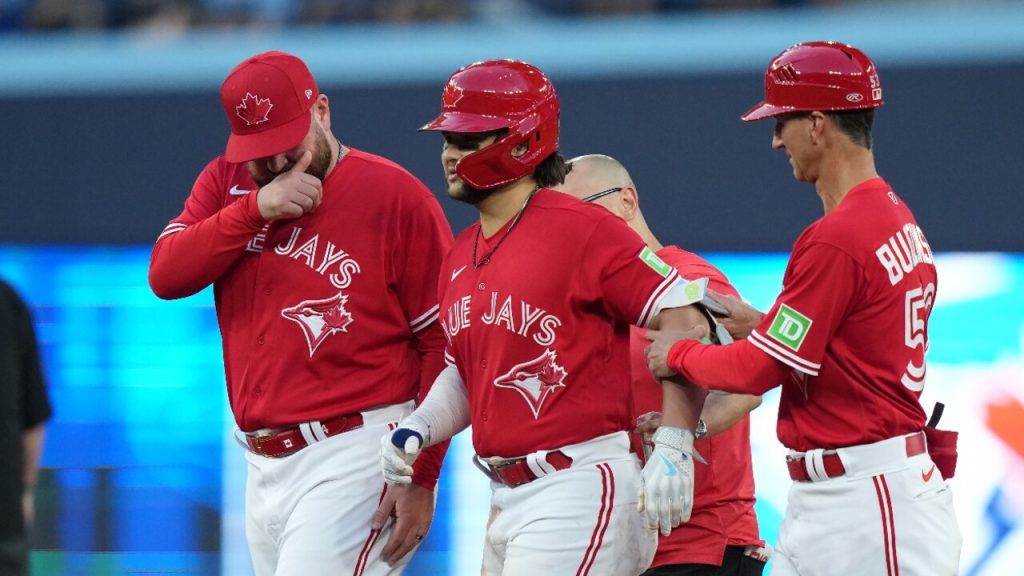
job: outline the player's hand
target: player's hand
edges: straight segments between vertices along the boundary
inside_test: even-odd
[[[395,519],[394,527],[380,557],[392,566],[417,547],[428,533],[433,518],[435,498],[432,491],[415,484],[405,486],[389,486],[379,507],[373,518],[371,526],[373,530],[382,530],[390,517]]]
[[[662,412],[653,411],[644,414],[638,417],[633,432],[634,434],[649,435],[653,434],[661,424],[662,420]]]
[[[707,338],[709,331],[707,325],[696,325],[687,330],[666,330],[662,331],[650,329],[646,332],[645,337],[652,342],[644,349],[648,359],[648,366],[654,376],[658,378],[669,378],[677,373],[668,366],[668,354],[674,344],[682,339],[702,339]]]
[[[413,426],[409,425],[403,425],[389,434],[385,435],[381,438],[381,463],[383,475],[387,484],[404,486],[411,483],[413,471],[412,465],[424,445],[424,434]]]
[[[726,329],[734,340],[745,339],[760,322],[763,316],[761,312],[735,296],[716,292],[709,289],[706,294],[710,298],[728,311],[728,316],[716,316],[718,323]]]
[[[643,464],[649,460],[653,451],[653,443],[652,438],[653,434],[661,424],[662,420],[662,412],[651,411],[638,417],[636,423],[633,433],[639,436],[643,452],[641,462]]]
[[[257,203],[261,216],[268,221],[297,218],[313,211],[320,205],[322,198],[322,183],[319,178],[305,172],[312,160],[312,151],[306,150],[296,163],[288,170],[280,174],[272,181],[258,191]]]
[[[638,503],[638,509],[645,514],[648,526],[651,530],[657,528],[663,536],[668,536],[673,528],[689,520],[692,511],[694,470],[692,457],[694,436],[691,431],[681,428],[660,426],[653,436],[654,449],[642,471],[643,481]]]

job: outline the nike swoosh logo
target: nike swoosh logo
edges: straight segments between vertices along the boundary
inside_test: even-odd
[[[467,266],[464,265],[464,266],[453,271],[451,277],[451,281],[453,281],[465,270]]]
[[[666,467],[665,476],[670,477],[676,476],[677,472],[676,468],[672,461],[663,454],[659,453],[659,455],[664,462]]]
[[[235,196],[243,196],[249,194],[253,190],[247,190],[239,189],[237,183],[229,190],[229,194]]]
[[[935,464],[931,467],[927,473],[923,472],[921,473],[923,481],[927,483],[929,481],[933,474],[936,468]]]

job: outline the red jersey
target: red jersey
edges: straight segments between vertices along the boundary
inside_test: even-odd
[[[925,413],[918,402],[925,380],[925,353],[928,343],[927,324],[936,293],[937,277],[932,251],[909,208],[880,177],[854,187],[834,210],[807,228],[796,242],[784,276],[783,290],[772,308],[748,339],[751,344],[797,371],[794,378],[783,385],[778,422],[778,437],[785,446],[798,451],[865,444],[924,429]]]
[[[439,286],[443,325],[449,344],[451,358],[468,390],[474,448],[481,457],[514,457],[576,443],[614,432],[632,430],[629,381],[629,325],[646,326],[659,310],[662,298],[681,283],[675,270],[663,263],[623,221],[600,206],[584,203],[564,193],[541,189],[530,200],[516,223],[515,218],[488,240],[480,237],[479,222],[461,233],[443,266]],[[474,267],[474,251],[477,263],[493,250],[485,264]]]
[[[244,431],[292,425],[416,399],[422,379],[431,382],[443,365],[444,340],[436,320],[439,311],[435,290],[441,261],[453,238],[436,198],[421,182],[394,162],[352,148],[323,182],[322,203],[316,211],[296,219],[267,222],[258,214],[256,187],[243,164],[233,164],[220,157],[209,163],[198,177],[181,215],[171,221],[154,246],[149,280],[160,297],[175,298],[193,294],[212,282],[221,332],[229,400],[238,426]]]
[[[694,443],[694,448],[707,459],[708,465],[694,463],[694,502],[690,520],[674,529],[669,536],[659,536],[657,552],[651,567],[681,564],[699,564],[720,565],[727,545],[764,545],[759,536],[757,520],[754,510],[755,490],[751,457],[749,416],[745,416],[728,430]],[[632,385],[635,418],[650,411],[662,411],[662,385],[651,375],[644,350],[648,343],[641,330],[634,327],[631,342]],[[662,260],[675,268],[684,279],[693,280],[703,277],[709,278],[709,287],[718,292],[735,296],[740,296],[719,270],[697,255],[673,246],[667,246],[656,253]],[[631,435],[634,451],[642,456],[643,452],[638,436]]]

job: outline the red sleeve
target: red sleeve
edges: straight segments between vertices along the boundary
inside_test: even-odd
[[[667,292],[679,282],[679,275],[675,268],[661,260],[623,220],[609,213],[596,227],[588,239],[584,252],[588,258],[579,277],[578,292],[586,300],[600,303],[612,317],[643,327],[648,326],[659,310],[658,305]]]
[[[225,162],[219,158],[207,165],[197,180],[181,214],[167,225],[157,240],[152,253],[149,274],[150,287],[159,298],[170,299],[186,297],[198,292],[215,281],[235,262],[246,246],[267,222],[260,215],[257,203],[257,190],[224,207],[224,192],[223,178],[217,176],[225,171]]]
[[[694,340],[682,340],[672,347],[668,356],[668,364],[669,368],[683,375],[686,379],[702,388],[742,394],[761,395],[784,382],[790,376],[791,368],[769,356],[744,339],[725,346],[707,345]]]
[[[665,261],[676,267],[680,275],[687,281],[693,281],[706,276],[709,280],[709,288],[719,293],[730,295],[739,298],[740,296],[738,292],[729,282],[722,272],[702,259],[694,256],[694,260],[680,265],[666,258]]]
[[[427,328],[417,335],[417,348],[420,354],[421,363],[420,370],[420,391],[418,403],[425,398],[437,376],[445,367],[444,351],[446,342],[439,322],[435,321]],[[422,487],[433,490],[438,480],[443,461],[450,443],[446,441],[426,448],[417,459],[414,469],[413,482]]]
[[[396,239],[396,255],[394,259],[398,297],[408,317],[420,360],[420,384],[419,401],[425,398],[437,376],[445,366],[444,353],[446,341],[438,319],[439,307],[436,288],[441,265],[453,242],[451,230],[436,199],[422,183],[410,176],[409,181],[400,183],[414,188],[407,193],[413,200],[407,207],[400,229],[401,238]],[[428,447],[418,458],[412,480],[418,485],[431,490],[435,487],[449,443],[448,441]]]
[[[398,238],[394,239],[393,245],[395,252],[391,260],[392,272],[399,301],[408,319],[411,331],[415,334],[438,319],[439,308],[437,288],[442,263],[453,245],[453,236],[439,203],[430,191],[414,177],[403,173],[407,179],[400,180],[395,185],[405,187],[404,193],[410,200],[403,204],[402,222],[398,226]]]
[[[863,270],[855,260],[838,248],[822,243],[810,243],[795,252],[787,267],[783,283],[784,287],[773,306],[748,338],[752,344],[779,361],[810,376],[817,376],[830,341],[842,323],[855,296],[865,291]]]

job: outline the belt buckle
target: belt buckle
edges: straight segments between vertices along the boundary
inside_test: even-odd
[[[477,454],[473,454],[473,464],[490,479],[497,482],[501,482],[501,481],[496,472],[497,468],[495,468],[488,462],[481,458]]]
[[[263,442],[277,435],[275,430],[268,428],[262,428],[252,432],[245,433],[248,441],[247,442],[252,450],[257,454],[263,456],[267,456],[267,455],[263,446]]]
[[[495,471],[500,470],[506,468],[515,464],[522,459],[504,459],[497,463],[493,463],[488,461],[484,461],[485,464]]]

